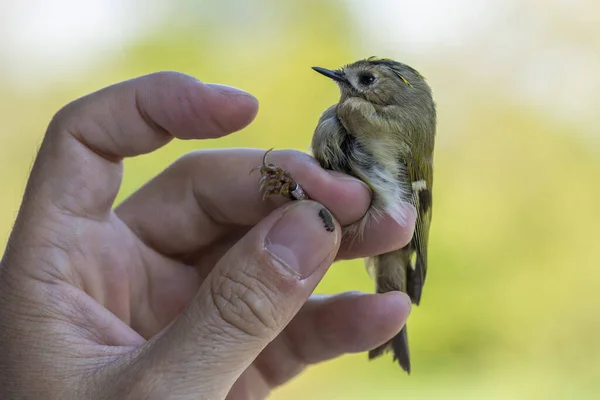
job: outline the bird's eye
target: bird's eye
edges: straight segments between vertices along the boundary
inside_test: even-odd
[[[359,83],[366,86],[370,85],[375,81],[375,77],[373,75],[369,74],[364,74],[359,77]]]

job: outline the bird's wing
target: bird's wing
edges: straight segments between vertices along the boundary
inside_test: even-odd
[[[421,168],[415,169],[409,168],[412,188],[412,201],[417,211],[417,217],[415,229],[412,241],[410,245],[415,254],[414,259],[415,260],[407,272],[407,292],[415,304],[419,304],[427,272],[427,256],[429,232],[432,216],[432,175],[431,168]]]
[[[345,173],[351,173],[348,163],[348,158],[347,154],[352,146],[348,142],[350,138],[345,128],[341,122],[336,112],[337,104],[328,108],[322,115],[319,120],[312,139],[311,147],[311,151],[314,157],[324,169],[329,169]]]

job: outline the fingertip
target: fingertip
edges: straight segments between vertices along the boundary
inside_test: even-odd
[[[238,88],[228,85],[218,84],[212,83],[214,84],[206,84],[206,86],[210,88],[216,92],[224,96],[238,96],[245,100],[253,102],[258,107],[258,99],[248,92]]]
[[[369,311],[365,320],[367,324],[363,336],[370,338],[370,343],[367,350],[377,346],[386,342],[399,333],[406,322],[411,310],[410,298],[406,294],[397,291],[380,294],[373,294],[363,300],[365,305],[369,305]],[[368,299],[368,304],[365,300]]]
[[[378,324],[382,324],[387,327],[399,330],[406,320],[411,311],[412,305],[409,296],[402,292],[398,291],[392,291],[385,293],[364,294],[361,298],[356,300],[361,303],[357,306],[357,310],[371,318],[373,323]]]
[[[318,272],[320,277],[324,273],[323,266],[327,267],[332,263],[326,262],[329,257],[332,262],[340,243],[339,225],[325,207],[315,201],[300,201],[284,207],[284,211],[275,224],[270,227],[268,233],[265,237],[263,248],[301,279],[306,279]]]
[[[368,186],[362,181],[351,176],[334,171],[326,170],[327,174],[331,179],[327,186],[332,186],[333,192],[337,198],[352,200],[341,202],[345,206],[339,215],[340,223],[344,226],[358,221],[365,215],[371,203],[372,197],[372,192]],[[346,204],[351,204],[351,207],[347,207]]]
[[[351,176],[328,170],[323,170],[317,163],[313,166],[317,173],[318,179],[311,182],[307,181],[305,189],[309,196],[322,203],[328,207],[342,226],[347,226],[360,220],[367,212],[371,203],[371,192],[365,183]]]
[[[387,306],[391,309],[393,314],[403,317],[403,321],[406,321],[411,312],[412,308],[412,302],[409,296],[405,293],[398,291],[392,291],[379,295],[383,299],[385,299]]]
[[[404,247],[406,245],[411,241],[414,234],[415,226],[417,218],[417,210],[412,204],[405,202],[399,205],[397,212],[393,212],[389,213],[389,217],[390,217],[397,223],[399,230],[402,234],[400,235],[399,240],[400,247]]]
[[[192,76],[172,71],[163,71],[139,78],[142,82],[138,85],[139,108],[152,120],[176,137],[180,139],[218,138],[240,130],[253,121],[258,111],[258,100],[250,94],[240,89],[224,85],[204,83]]]
[[[375,216],[370,216],[360,240],[355,240],[351,237],[346,237],[344,243],[337,258],[341,260],[348,259],[352,259],[360,257],[370,257],[400,249],[407,245],[412,239],[415,227],[415,216],[410,213],[405,213],[404,217],[400,219],[389,214],[385,214],[379,217]]]
[[[384,294],[356,293],[336,296],[331,299],[329,305],[322,308],[323,312],[321,316],[319,327],[323,329],[329,329],[337,339],[345,352],[360,352],[368,350],[387,341],[402,329],[410,313],[410,306],[408,296],[401,292],[390,292]],[[335,313],[336,317],[330,315]]]
[[[222,129],[231,133],[238,131],[252,122],[255,118],[259,109],[259,102],[257,98],[251,94],[241,89],[226,85],[218,84],[207,84],[205,85],[218,95],[222,97],[222,102],[234,112],[234,115],[225,115],[221,125]]]
[[[184,139],[197,139],[200,135],[204,138],[218,138],[240,130],[249,124],[255,117],[258,111],[258,100],[248,93],[233,87],[213,84],[205,84],[197,80],[189,82],[186,86],[177,91],[175,103],[185,115],[179,120],[187,122],[187,130],[182,130],[180,137],[174,132],[177,137]]]

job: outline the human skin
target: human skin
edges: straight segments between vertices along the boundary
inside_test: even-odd
[[[251,149],[200,151],[185,155],[115,208],[113,204],[121,182],[124,158],[151,152],[175,139],[215,139],[239,130],[254,120],[259,104],[253,96],[232,87],[204,84],[194,78],[174,72],[163,72],[137,78],[108,87],[68,104],[52,118],[33,168],[0,268],[0,399],[254,399],[267,397],[271,390],[300,373],[306,366],[350,353],[368,351],[398,334],[410,311],[410,302],[403,293],[373,294],[347,293],[331,296],[310,296],[333,261],[370,256],[403,247],[412,237],[415,212],[409,205],[404,225],[387,216],[369,223],[362,241],[341,244],[341,227],[359,220],[369,208],[370,194],[365,185],[352,178],[324,170],[309,156],[295,151],[274,151],[269,158],[292,173],[313,200],[294,202],[275,197],[262,202],[256,176],[247,173],[261,162],[264,151]],[[325,207],[333,216],[334,232],[327,231],[319,214]]]

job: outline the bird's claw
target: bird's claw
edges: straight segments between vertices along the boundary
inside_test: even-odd
[[[264,154],[262,165],[254,168],[249,172],[251,173],[259,169],[261,175],[259,182],[259,192],[262,193],[262,199],[264,200],[273,195],[280,195],[293,200],[296,199],[304,199],[305,195],[299,185],[293,179],[290,172],[279,167],[272,163],[267,162],[267,155],[274,149],[270,149]]]

